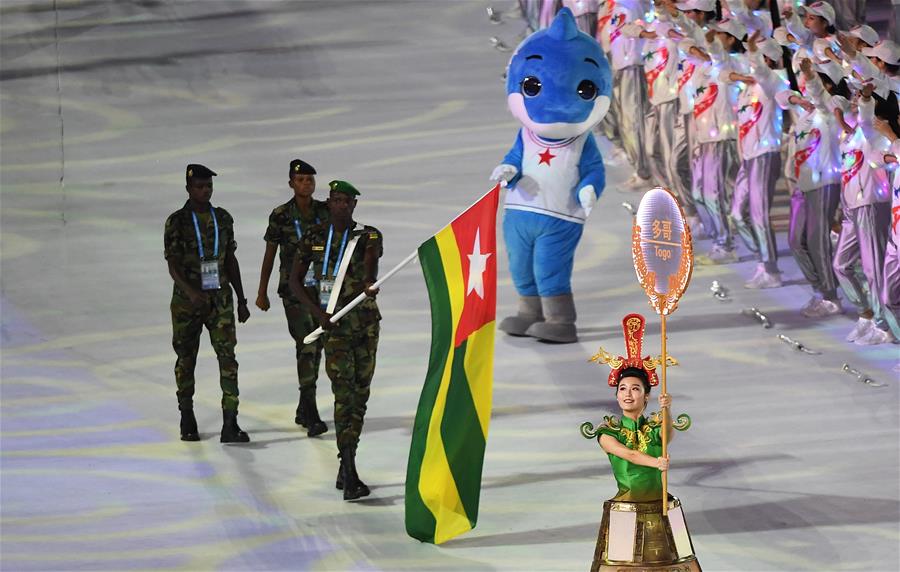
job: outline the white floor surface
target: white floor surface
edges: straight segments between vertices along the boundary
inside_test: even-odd
[[[384,269],[399,261],[488,188],[487,177],[514,141],[517,125],[506,109],[502,72],[509,55],[491,47],[491,35],[514,47],[525,24],[512,16],[493,26],[480,1],[364,2],[9,0],[0,5],[0,190],[2,326],[2,497],[2,569],[7,570],[587,570],[591,561],[603,502],[616,491],[608,462],[595,443],[581,438],[578,424],[617,412],[604,369],[586,362],[599,346],[622,352],[620,318],[629,311],[645,312],[651,325],[646,347],[659,348],[658,324],[636,282],[630,255],[630,217],[620,203],[641,197],[617,189],[631,174],[629,166],[608,164],[608,186],[585,230],[574,274],[580,343],[561,346],[497,335],[493,421],[487,448],[478,528],[440,547],[419,543],[404,534],[403,488],[411,425],[428,358],[430,323],[427,297],[419,268],[412,265],[388,284],[378,299],[384,318],[378,365],[357,464],[373,495],[360,503],[344,503],[332,484],[337,466],[333,432],[312,440],[292,422],[297,395],[292,343],[272,286],[273,309],[238,328],[242,424],[254,441],[241,447],[219,444],[219,395],[215,357],[204,339],[198,371],[197,409],[203,442],[179,442],[168,304],[172,286],[162,254],[162,224],[185,200],[183,166],[198,161],[218,171],[213,202],[234,214],[245,289],[254,300],[268,212],[288,199],[287,162],[299,156],[319,169],[319,197],[330,178],[348,179],[362,190],[356,218],[385,232]],[[755,264],[746,253],[739,265],[697,268],[690,288],[669,325],[669,351],[682,362],[669,376],[674,413],[690,413],[695,424],[672,445],[671,490],[682,499],[697,553],[705,570],[897,570],[900,539],[898,345],[862,348],[842,341],[855,319],[851,314],[813,322],[797,312],[810,293],[779,235],[786,287],[763,292],[742,289]],[[516,298],[501,251],[498,316],[513,312]],[[886,387],[866,386],[840,370],[846,362]],[[330,389],[323,372],[318,400],[331,428]],[[768,331],[739,311],[759,307],[775,324]],[[802,354],[775,338],[780,332],[822,353]],[[708,290],[713,279],[731,289],[731,301],[717,302]]]

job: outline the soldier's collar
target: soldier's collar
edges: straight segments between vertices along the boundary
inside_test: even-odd
[[[355,220],[351,219],[350,223],[347,229],[350,233],[352,235],[357,232],[362,228]],[[327,224],[333,227],[333,222],[329,221],[328,220]],[[339,232],[335,227],[335,233]],[[342,233],[345,231],[339,231]]]
[[[186,200],[182,210],[186,211],[188,213],[194,212],[192,208],[191,209],[190,199],[189,199],[187,200]],[[215,209],[216,207],[210,203],[209,204],[209,210],[204,212],[198,213],[202,215],[205,214]]]

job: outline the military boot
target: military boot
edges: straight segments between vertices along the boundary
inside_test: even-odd
[[[304,403],[303,393],[301,392],[297,408],[295,414],[295,424],[299,425],[305,428],[308,428],[308,424],[306,418],[305,412]]]
[[[350,447],[345,447],[341,452],[341,470],[343,478],[343,500],[355,500],[370,495],[370,489],[359,479],[355,463],[355,450]]]
[[[223,425],[221,433],[220,442],[225,443],[245,443],[250,441],[249,435],[240,428],[237,422],[237,411],[231,410],[223,410]]]
[[[305,420],[306,420],[307,433],[308,437],[315,437],[324,433],[328,430],[327,425],[320,418],[314,394],[307,394],[302,397],[301,405],[303,406]]]
[[[192,407],[192,403],[179,403],[179,409],[181,413],[180,427],[181,441],[198,441],[200,440],[197,423]]]
[[[335,485],[337,490],[343,490],[344,486],[343,475],[343,464],[340,464],[337,473],[336,481]]]

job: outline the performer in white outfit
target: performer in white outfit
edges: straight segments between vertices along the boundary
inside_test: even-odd
[[[714,41],[711,32],[701,48],[693,38],[686,38],[680,44],[697,66],[692,79],[693,91],[693,119],[696,142],[692,155],[693,195],[698,207],[704,209],[711,222],[708,232],[714,242],[707,261],[714,263],[728,263],[737,261],[731,229],[727,217],[738,166],[737,147],[736,110],[739,85],[730,79],[733,72],[746,73],[746,67],[736,55],[744,49],[735,34],[747,35],[740,22],[729,21],[730,32],[718,32]]]
[[[833,251],[830,233],[840,198],[841,168],[839,142],[842,133],[831,108],[831,95],[850,97],[849,90],[837,64],[816,68],[808,58],[801,62],[801,71],[804,75],[807,95],[791,89],[777,94],[777,101],[786,109],[795,109],[794,120],[788,139],[789,159],[786,171],[792,186],[790,225],[788,240],[793,255],[804,276],[811,284],[814,294],[800,312],[807,317],[824,317],[841,313],[841,307],[837,292],[837,281],[832,267]]]
[[[816,63],[823,58],[815,54],[818,50],[824,58],[825,48],[833,45],[835,29],[834,25],[835,17],[833,7],[826,2],[818,1],[806,6],[801,6],[804,16],[802,21],[790,5],[786,5],[782,14],[785,27],[777,29],[773,32],[773,37],[783,45],[788,45],[794,49],[794,53],[792,57],[792,68],[797,77],[800,90],[804,91],[804,78],[800,72],[800,60],[809,59]]]
[[[668,36],[679,42],[678,53],[678,77],[677,81],[678,113],[675,119],[674,128],[673,148],[668,169],[672,176],[673,190],[679,198],[694,238],[709,238],[707,229],[714,228],[714,224],[704,208],[697,208],[693,195],[692,156],[696,138],[693,133],[693,123],[692,119],[694,90],[693,81],[697,65],[693,57],[689,57],[686,51],[694,42],[681,43],[683,39],[690,38],[697,42],[704,41],[705,26],[715,18],[716,6],[714,0],[687,0],[674,5],[675,10],[667,10],[677,28],[668,31]]]
[[[623,148],[636,173],[625,185],[649,190],[651,176],[644,145],[644,119],[650,109],[647,97],[647,86],[641,59],[641,52],[643,40],[638,37],[630,37],[623,32],[625,26],[642,18],[649,7],[643,0],[615,0],[611,10],[610,22],[604,27],[610,46],[610,62],[614,76],[613,83],[613,106],[618,122],[618,129]]]
[[[599,2],[596,38],[608,60],[612,62],[610,35],[610,23],[615,5],[615,0],[607,0]],[[595,134],[604,136],[615,146],[615,152],[625,157],[619,132],[618,110],[614,100],[607,113],[595,129]],[[612,157],[606,157],[607,161]]]
[[[770,220],[770,209],[781,168],[782,111],[775,102],[776,94],[786,89],[788,84],[781,67],[782,50],[774,40],[767,38],[758,42],[759,31],[748,41],[751,69],[750,75],[731,73],[731,79],[746,84],[738,99],[738,150],[741,162],[737,176],[731,210],[731,218],[738,232],[750,250],[757,253],[759,263],[755,274],[744,286],[753,289],[781,287],[782,283],[777,263],[777,249],[774,232]],[[723,21],[717,28],[730,34],[742,32],[734,28],[737,21]]]
[[[675,119],[678,115],[678,94],[679,64],[678,43],[667,34],[674,28],[664,12],[645,25],[634,23],[625,26],[622,32],[630,37],[643,39],[642,59],[649,103],[649,111],[644,121],[644,146],[650,172],[654,183],[672,190],[677,193],[679,189],[675,187],[676,174],[670,171],[674,146]],[[692,214],[692,202],[685,214]],[[684,201],[679,197],[679,202],[684,206]]]
[[[845,124],[845,130],[852,129],[841,143],[843,169],[841,202],[844,218],[833,264],[836,275],[848,299],[862,311],[855,328],[847,335],[847,340],[866,345],[890,342],[894,339],[887,329],[880,294],[884,286],[883,275],[884,256],[890,222],[890,195],[886,172],[880,165],[890,142],[873,129],[875,101],[872,95],[873,89],[870,84],[863,89],[857,111],[843,102],[842,120]],[[867,284],[861,282],[856,271],[856,264],[861,265]],[[866,316],[871,309],[872,317]]]
[[[878,128],[883,135],[892,139],[892,143],[889,153],[885,154],[884,160],[888,162],[892,174],[891,185],[891,223],[889,240],[886,247],[883,274],[884,283],[881,295],[881,300],[885,308],[887,321],[895,338],[900,338],[900,163],[900,134],[885,123],[879,123]]]

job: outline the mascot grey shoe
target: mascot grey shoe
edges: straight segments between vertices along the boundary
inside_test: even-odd
[[[575,326],[576,314],[573,298],[571,294],[542,298],[543,310],[545,314],[545,321],[532,324],[526,331],[526,335],[533,337],[545,342],[564,343],[572,343],[577,341],[577,334]]]
[[[527,330],[534,324],[544,321],[541,299],[539,296],[521,296],[519,300],[518,312],[516,315],[507,317],[503,319],[498,327],[502,331],[514,336],[528,336]]]

